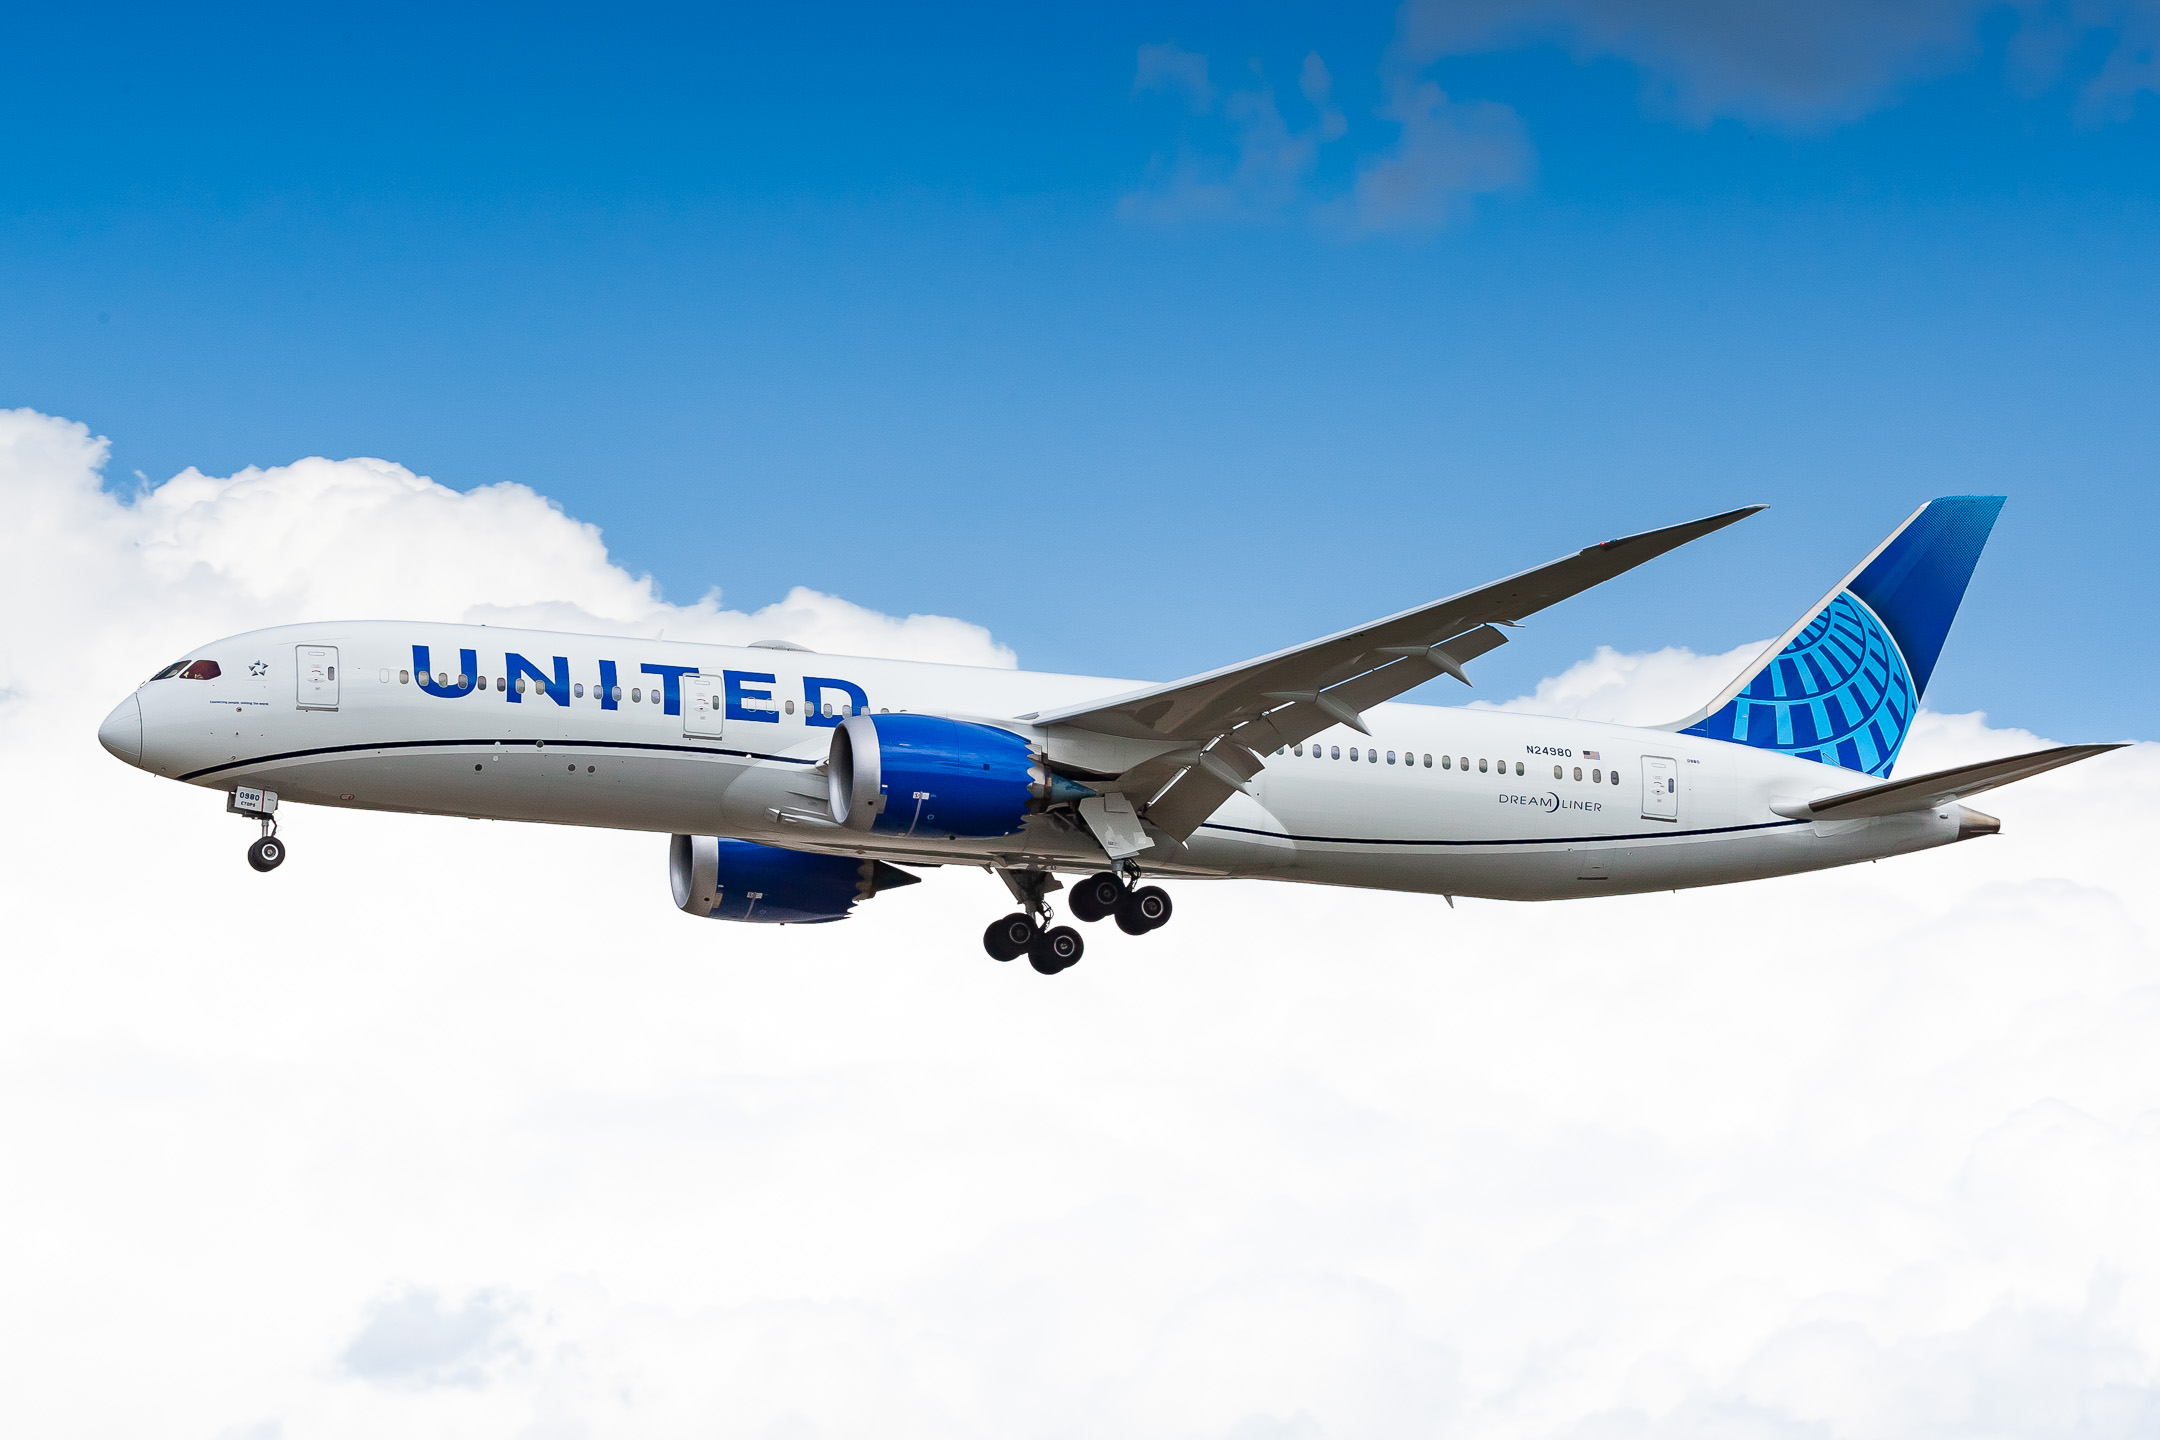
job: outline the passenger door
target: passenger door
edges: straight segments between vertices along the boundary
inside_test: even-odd
[[[337,710],[339,703],[338,647],[302,644],[296,647],[296,701],[298,708],[310,710]]]
[[[683,675],[680,679],[684,733],[686,738],[723,739],[725,713],[721,677],[698,675]]]
[[[1675,821],[1679,818],[1677,790],[1678,765],[1674,759],[1665,757],[1644,757],[1641,763],[1643,785],[1642,818]]]

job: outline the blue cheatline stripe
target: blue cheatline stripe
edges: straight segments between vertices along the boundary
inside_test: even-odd
[[[1534,846],[1578,844],[1639,839],[1666,839],[1678,836],[1700,836],[1794,827],[1811,824],[1810,820],[1780,820],[1772,822],[1682,830],[1661,830],[1620,834],[1520,839],[1482,839],[1466,840],[1369,838],[1296,834],[1205,822],[1199,828],[1304,843],[1405,847]]]
[[[203,768],[178,777],[182,782],[252,766],[310,757],[387,750],[513,746],[580,748],[719,756],[814,766],[822,761],[753,751],[691,745],[582,739],[546,740],[535,738],[490,738],[482,739],[440,739],[327,746],[257,756]]]

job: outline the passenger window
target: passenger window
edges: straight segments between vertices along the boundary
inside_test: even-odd
[[[1397,756],[1395,751],[1391,750],[1386,753],[1386,763],[1393,765],[1397,762]]]
[[[470,676],[461,672],[457,678],[457,685],[460,690],[468,690],[472,688],[472,681]]]
[[[401,685],[410,683],[410,675],[408,671],[401,668],[398,672],[398,680]]]
[[[1441,768],[1446,769],[1451,769],[1453,764],[1453,757],[1448,755],[1442,755],[1441,760]]]
[[[437,689],[449,689],[449,677],[448,672],[437,672],[435,683]]]
[[[521,694],[528,693],[527,678],[522,675],[516,678],[515,685],[516,692]]]
[[[1610,783],[1615,786],[1620,785],[1620,777],[1616,769],[1610,776]]]
[[[784,702],[784,713],[790,715],[795,714],[795,702],[791,699]]]
[[[1330,758],[1337,759],[1341,758],[1340,747],[1330,746]]]
[[[1422,761],[1424,768],[1432,768],[1433,763],[1433,759],[1430,753],[1425,753]]]
[[[1516,761],[1514,767],[1514,771],[1517,776],[1523,776],[1525,773],[1525,763],[1521,761]]]
[[[1478,765],[1479,773],[1487,773],[1488,769],[1488,761],[1484,758],[1480,758]]]
[[[1591,775],[1591,779],[1592,783],[1602,783],[1602,773],[1600,769],[1593,768]]]
[[[631,691],[631,698],[633,703],[642,703],[643,699],[642,689],[639,687],[633,687]]]
[[[1301,758],[1303,757],[1305,752],[1304,746],[1301,742],[1293,747],[1295,756]]]
[[[583,698],[584,694],[584,688],[581,682],[573,683],[573,696],[576,698]]]
[[[613,702],[619,704],[622,699],[622,688],[618,685],[613,687],[610,692],[610,697]]]
[[[1563,778],[1563,771],[1561,766],[1556,764],[1553,768],[1553,779],[1558,780]]]
[[[1350,747],[1349,758],[1352,762],[1357,762],[1361,756],[1358,747]]]
[[[187,666],[178,678],[196,680],[207,680],[219,678],[221,669],[216,662],[209,660],[198,660]]]
[[[1581,767],[1578,766],[1573,768],[1573,779],[1578,782],[1582,780],[1583,776]]]
[[[381,668],[379,675],[379,683],[389,683],[391,675],[389,668]]]

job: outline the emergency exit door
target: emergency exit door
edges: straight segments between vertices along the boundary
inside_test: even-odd
[[[336,710],[339,704],[338,649],[333,646],[301,645],[296,648],[296,699],[298,708],[316,710]]]
[[[1677,790],[1678,765],[1674,759],[1663,757],[1644,757],[1641,763],[1643,785],[1642,818],[1677,821],[1679,817]]]
[[[686,738],[722,739],[725,716],[721,677],[687,674],[680,677],[683,725]]]

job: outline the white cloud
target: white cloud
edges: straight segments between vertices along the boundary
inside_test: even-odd
[[[479,1386],[491,1380],[490,1365],[515,1354],[519,1348],[512,1331],[519,1307],[503,1296],[486,1290],[453,1304],[432,1289],[409,1286],[376,1299],[369,1307],[364,1323],[345,1349],[340,1362],[350,1374],[376,1383],[425,1388],[446,1385]]]
[[[1182,94],[1194,113],[1205,113],[1212,105],[1216,91],[1210,78],[1208,60],[1205,55],[1185,50],[1173,41],[1159,44],[1143,44],[1138,49],[1133,92],[1137,94],[1160,92]]]
[[[1322,144],[1340,138],[1348,127],[1331,98],[1332,78],[1318,53],[1309,53],[1300,67],[1299,87],[1313,113],[1310,124],[1295,129],[1283,116],[1273,87],[1256,61],[1250,66],[1251,84],[1231,91],[1222,103],[1220,120],[1210,118],[1172,155],[1156,155],[1148,184],[1122,198],[1119,211],[1124,217],[1171,224],[1271,219],[1310,207],[1309,186]],[[1208,77],[1208,58],[1168,44],[1140,46],[1134,89],[1135,95],[1158,91],[1183,94],[1194,116],[1212,116],[1216,89]]]
[[[80,672],[89,646],[99,662],[147,672],[207,639],[270,623],[337,618],[427,618],[740,643],[774,637],[837,653],[894,655],[1008,667],[1014,658],[979,626],[941,616],[890,617],[802,587],[755,613],[722,609],[717,589],[689,606],[664,601],[649,576],[635,576],[611,561],[597,527],[573,520],[524,485],[498,484],[460,493],[382,459],[309,459],[220,478],[190,470],[124,499],[99,488],[108,446],[81,425],[18,409],[0,413],[0,493],[15,524],[5,543],[21,553],[0,580],[11,614],[82,615],[82,624],[30,626],[15,635],[0,662],[0,691],[25,696]]]
[[[1094,929],[1084,964],[1052,981],[982,957],[975,938],[1004,893],[982,873],[941,871],[836,926],[763,930],[690,920],[671,909],[656,838],[294,809],[287,866],[256,876],[217,797],[125,769],[95,746],[95,723],[151,662],[226,624],[452,582],[395,547],[324,545],[305,575],[249,560],[278,505],[210,489],[192,529],[84,488],[98,447],[79,429],[19,413],[0,433],[1,571],[15,618],[0,644],[13,823],[0,837],[0,1117],[6,1429],[20,1434],[1170,1436],[2148,1435],[2160,1413],[2159,955],[2144,816],[2160,804],[2160,746],[2147,745],[1991,795],[2003,836],[1871,867],[1711,892],[1519,907],[1245,884],[1178,886],[1174,925],[1139,941]],[[559,513],[510,496],[532,543],[502,547],[465,591],[414,591],[413,605],[570,604],[593,616],[658,614]],[[1633,674],[1663,703],[1723,662],[1600,655],[1553,692],[1618,707],[1646,702],[1596,675]],[[402,478],[343,472],[453,526],[469,511]],[[1944,746],[2004,744],[1976,717],[1932,718]]]
[[[1654,652],[1624,653],[1602,645],[1592,656],[1540,681],[1532,694],[1499,702],[1472,701],[1473,707],[1649,727],[1683,718],[1704,704],[1760,654],[1767,642],[1754,642],[1717,655],[1699,655],[1685,648],[1671,647]]]
[[[1402,80],[1393,86],[1386,114],[1400,129],[1394,148],[1363,163],[1354,188],[1352,212],[1357,227],[1372,231],[1403,231],[1435,228],[1448,222],[1473,198],[1510,189],[1527,181],[1534,155],[1520,120],[1512,108],[1492,102],[1451,100],[1435,83]]]
[[[2095,118],[2126,115],[2139,94],[2160,89],[2154,56],[2160,33],[2160,3],[2150,0],[1762,0],[1741,6],[1691,0],[1406,0],[1399,15],[1405,49],[1419,59],[1512,49],[1557,40],[1583,59],[1613,55],[1641,67],[1658,102],[1698,121],[1724,115],[1807,127],[1847,120],[1879,106],[1905,84],[1968,65],[1982,51],[1980,28],[1993,18],[2013,27],[2016,65],[2029,84],[2052,84],[2065,73],[2079,49],[2098,54],[2097,67],[2080,77],[2082,107]]]

